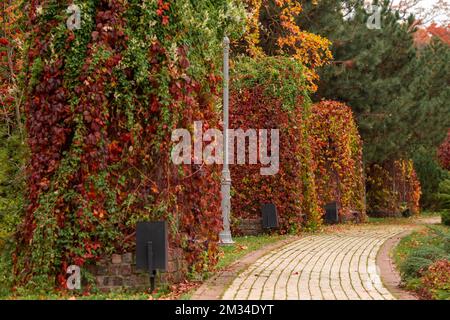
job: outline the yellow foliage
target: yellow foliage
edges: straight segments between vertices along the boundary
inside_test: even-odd
[[[307,67],[306,76],[311,90],[316,91],[317,89],[316,83],[318,79],[316,68],[322,66],[332,59],[332,55],[329,49],[331,42],[327,39],[315,34],[310,33],[305,31],[297,24],[296,19],[302,12],[302,6],[299,1],[289,0],[245,0],[247,4],[248,20],[246,31],[244,38],[247,48],[247,53],[254,57],[264,55],[264,50],[260,43],[260,32],[261,28],[260,15],[260,11],[262,7],[267,9],[271,4],[276,6],[276,17],[272,27],[278,32],[268,35],[273,39],[279,55],[290,55]],[[317,1],[312,2],[317,4]]]

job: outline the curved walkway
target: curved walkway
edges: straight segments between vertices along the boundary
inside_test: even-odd
[[[258,259],[237,277],[223,295],[223,299],[340,299],[395,299],[393,295],[383,286],[376,261],[378,251],[385,241],[402,232],[407,228],[397,225],[384,225],[380,226],[371,226],[357,227],[331,234],[308,235],[269,253]]]

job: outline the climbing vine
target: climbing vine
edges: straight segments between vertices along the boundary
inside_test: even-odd
[[[340,208],[341,219],[347,219],[352,218],[352,212],[357,212],[357,218],[361,220],[365,216],[364,193],[365,184],[362,157],[362,143],[351,109],[344,104],[333,101],[321,101],[313,106],[310,129],[311,137],[311,144],[315,156],[314,169],[317,191],[321,206],[333,201],[338,201]]]
[[[135,223],[141,220],[167,220],[170,228],[170,245],[183,248],[192,271],[201,271],[214,265],[217,258],[217,235],[221,228],[219,186],[219,167],[174,166],[170,161],[171,131],[176,128],[192,128],[193,120],[202,120],[205,126],[218,126],[217,97],[220,82],[219,71],[222,36],[225,30],[231,38],[242,30],[242,9],[232,1],[206,1],[198,2],[150,0],[91,0],[77,3],[82,13],[81,29],[69,30],[66,26],[68,1],[33,1],[29,6],[28,17],[31,32],[28,38],[28,63],[25,72],[28,89],[26,99],[27,131],[31,157],[28,168],[28,206],[17,236],[18,244],[13,256],[16,285],[42,287],[53,284],[61,288],[65,286],[66,267],[71,264],[85,266],[96,261],[104,254],[132,249]]]
[[[311,163],[313,161],[308,139],[307,124],[310,114],[311,103],[307,94],[308,90],[303,71],[304,67],[293,59],[278,57],[262,57],[254,59],[245,58],[236,63],[234,70],[230,108],[231,112],[230,121],[230,127],[236,129],[279,129],[279,171],[274,175],[260,175],[261,164],[236,165],[232,170],[233,192],[232,203],[233,217],[238,218],[234,222],[235,230],[239,232],[239,219],[256,218],[260,217],[260,206],[264,203],[274,203],[278,209],[281,232],[297,232],[304,226],[314,228],[320,224],[320,213],[317,206],[315,193],[314,178]]]
[[[414,214],[418,214],[420,210],[419,204],[421,193],[420,183],[415,172],[412,160],[401,159],[381,164],[373,164],[367,167],[367,208],[370,215],[396,215],[407,212]]]
[[[19,84],[19,72],[23,64],[23,60],[21,54],[21,49],[23,45],[23,38],[24,34],[20,23],[23,17],[20,6],[20,1],[16,0],[3,1],[0,6],[1,10],[0,19],[0,121],[6,123],[9,133],[15,128],[21,127],[21,92]]]

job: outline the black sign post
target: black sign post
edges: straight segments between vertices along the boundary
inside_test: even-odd
[[[168,246],[167,223],[164,221],[159,221],[157,222],[138,222],[136,229],[136,268],[138,269],[145,270],[149,272],[151,291],[153,292],[155,285],[156,270],[167,271]]]
[[[335,224],[339,222],[339,206],[337,202],[333,202],[326,204],[325,209],[325,219],[324,219],[327,224]]]
[[[268,203],[270,204],[264,204],[261,206],[262,216],[262,220],[263,228],[267,229],[274,228],[278,228],[278,215],[276,206],[272,203]]]
[[[148,271],[150,278],[150,290],[152,293],[155,288],[155,279],[156,271],[154,267],[153,258],[153,245],[151,241],[148,241],[147,244],[147,259]]]

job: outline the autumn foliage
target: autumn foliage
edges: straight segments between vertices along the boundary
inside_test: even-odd
[[[447,259],[440,259],[442,260],[437,260],[429,266],[427,270],[423,270],[423,275],[420,280],[422,285],[422,287],[419,293],[423,298],[428,299],[439,299],[440,297],[444,299],[448,298],[449,293],[450,289],[450,261]]]
[[[337,201],[340,208],[340,218],[345,221],[356,218],[360,220],[364,219],[365,215],[364,192],[365,185],[362,158],[362,143],[351,109],[344,104],[333,101],[321,101],[313,106],[310,123],[311,143],[314,155],[314,173],[319,201],[319,205],[322,206],[329,202]]]
[[[413,214],[418,214],[421,209],[419,204],[421,193],[420,183],[415,172],[412,160],[402,160],[389,161],[382,164],[373,164],[367,167],[366,171],[367,177],[367,207],[369,214],[374,215],[393,216],[398,215],[406,210]]]
[[[447,45],[450,45],[450,25],[444,26],[433,23],[426,27],[419,28],[415,31],[414,36],[414,41],[417,47],[422,47],[428,45],[431,41],[433,37],[437,38]]]
[[[173,165],[170,155],[174,144],[170,138],[174,129],[183,128],[193,131],[193,121],[202,121],[204,130],[221,127],[221,72],[222,38],[225,33],[234,41],[232,53],[243,53],[246,57],[233,56],[231,67],[230,127],[234,129],[280,129],[279,171],[274,175],[260,175],[261,164],[231,164],[232,192],[232,229],[238,235],[240,219],[261,218],[260,204],[275,203],[279,213],[280,233],[296,233],[303,229],[314,230],[322,224],[323,205],[334,200],[340,204],[341,220],[365,217],[362,143],[351,109],[344,104],[334,101],[322,101],[313,105],[309,97],[317,88],[317,70],[331,59],[329,40],[303,30],[297,18],[304,10],[298,0],[245,0],[249,20],[243,25],[244,10],[233,0],[211,1],[159,0],[155,1],[89,0],[80,2],[83,19],[79,30],[69,30],[66,25],[68,1],[33,0],[21,8],[14,2],[2,6],[6,15],[0,16],[0,116],[9,119],[15,113],[20,124],[20,112],[24,112],[28,150],[26,204],[21,223],[14,234],[16,243],[12,253],[14,281],[16,286],[35,288],[65,287],[67,266],[74,264],[83,267],[95,264],[105,255],[134,250],[135,226],[138,221],[168,221],[170,247],[182,248],[191,273],[211,271],[219,259],[218,235],[222,228],[220,189],[220,167],[216,165]],[[368,167],[368,208],[374,212],[398,213],[408,208],[415,214],[419,209],[420,187],[411,160],[398,160]],[[441,161],[448,167],[448,138],[440,152]],[[23,14],[25,20],[23,32],[16,27]],[[19,93],[18,74],[24,83]]]
[[[198,32],[189,34],[189,30],[202,30],[209,35],[214,31],[220,34],[222,5],[217,8],[215,21],[209,21],[208,30],[200,29],[195,24],[204,23],[204,14],[212,15],[211,7],[191,7],[183,1],[156,1],[146,10],[138,1],[84,1],[82,8],[84,19],[80,30],[71,31],[65,27],[67,3],[47,5],[47,1],[33,1],[29,7],[28,17],[32,31],[29,38],[26,108],[27,140],[31,155],[28,168],[28,205],[23,222],[17,233],[17,248],[13,256],[16,284],[48,287],[53,284],[65,288],[66,266],[73,264],[84,266],[94,263],[104,254],[133,249],[135,223],[144,220],[164,220],[168,222],[171,246],[182,248],[192,272],[200,272],[210,269],[217,261],[218,234],[221,229],[219,184],[220,174],[217,166],[175,166],[170,162],[171,131],[176,128],[190,128],[195,120],[202,120],[206,127],[218,127],[218,115],[215,108],[220,77],[213,62],[216,54],[220,54],[220,36],[208,37]]]
[[[19,5],[20,1],[4,1],[0,6],[1,11],[0,16],[0,120],[7,122],[11,128],[12,122],[16,122],[20,112],[19,108],[20,100],[19,102],[18,76],[23,64],[20,49],[22,45],[24,34],[20,28],[19,22],[23,16]]]
[[[331,44],[329,40],[318,35],[303,30],[298,23],[297,18],[303,11],[300,1],[288,0],[245,0],[249,17],[246,30],[244,37],[245,46],[247,53],[254,57],[265,55],[274,56],[283,55],[292,57],[305,66],[304,73],[306,77],[308,87],[314,91],[317,89],[318,76],[315,69],[327,63],[332,57],[331,52],[329,48]]]
[[[236,165],[231,167],[233,192],[232,205],[235,231],[239,232],[239,219],[257,218],[261,216],[261,204],[268,203],[274,203],[277,207],[281,232],[297,232],[304,226],[317,226],[320,222],[320,214],[316,201],[313,174],[311,170],[311,164],[313,160],[308,139],[307,128],[311,105],[308,97],[305,93],[306,83],[301,65],[291,59],[278,57],[267,58],[243,59],[235,67],[236,72],[233,79],[230,107],[231,112],[230,123],[230,128],[247,130],[251,128],[258,129],[280,129],[280,142],[279,159],[280,165],[279,172],[275,175],[264,176],[260,174],[260,164],[254,164]]]

